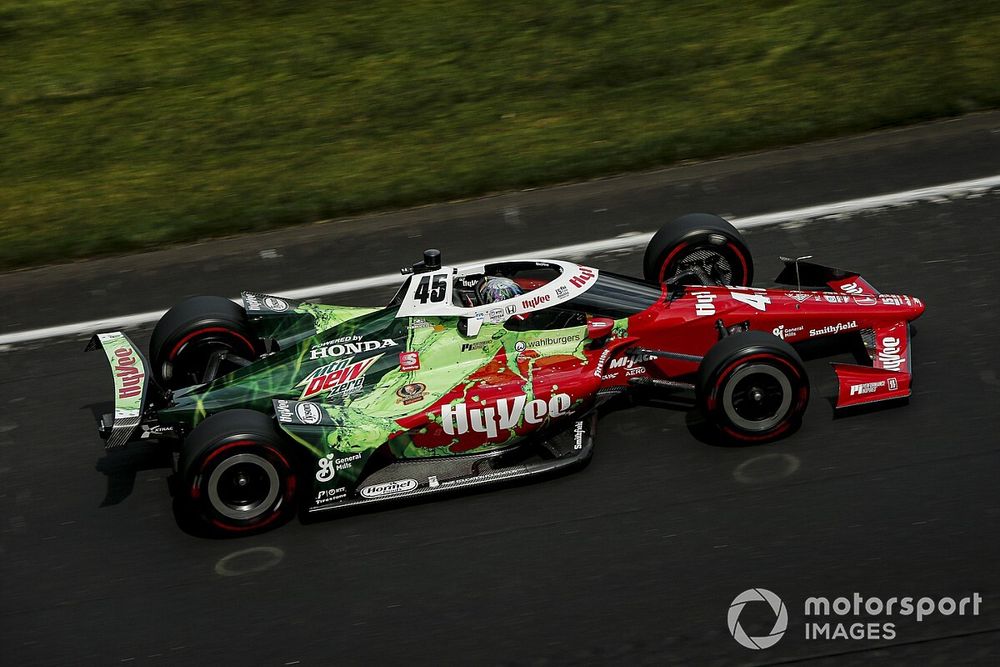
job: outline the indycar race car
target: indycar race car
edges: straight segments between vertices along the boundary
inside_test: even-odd
[[[839,383],[838,408],[908,397],[911,383],[909,324],[925,310],[919,298],[879,293],[858,274],[788,259],[774,289],[752,287],[753,260],[738,230],[719,216],[691,213],[663,227],[648,243],[641,280],[558,259],[525,259],[456,267],[442,265],[440,252],[427,250],[422,261],[403,270],[403,284],[386,306],[366,308],[320,305],[246,291],[240,305],[222,297],[198,296],[175,305],[156,323],[147,358],[122,332],[96,333],[88,349],[103,348],[114,373],[115,407],[98,425],[109,449],[139,438],[152,438],[176,449],[176,500],[183,516],[210,532],[241,535],[277,526],[301,508],[308,512],[335,510],[512,480],[582,464],[591,456],[598,408],[610,398],[631,391],[689,395],[719,437],[746,443],[766,442],[795,430],[809,400],[809,382],[795,344],[845,333],[861,339],[870,364],[833,364]]]

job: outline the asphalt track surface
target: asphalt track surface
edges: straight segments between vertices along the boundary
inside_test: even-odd
[[[596,457],[584,471],[542,482],[305,524],[294,522],[264,536],[212,541],[184,534],[174,522],[168,488],[169,458],[148,444],[105,455],[94,429],[93,412],[106,408],[111,384],[104,359],[73,338],[7,348],[0,359],[0,664],[31,664],[764,664],[803,660],[821,663],[996,664],[1000,648],[1000,358],[996,346],[1000,284],[1000,190],[978,195],[749,231],[760,285],[779,271],[776,255],[811,254],[825,263],[857,270],[883,291],[917,295],[928,303],[914,342],[915,393],[907,406],[835,418],[831,403],[836,381],[824,358],[807,362],[814,390],[803,428],[788,440],[767,446],[723,447],[701,442],[690,431],[696,420],[682,411],[642,405],[610,414],[598,425]],[[0,276],[4,332],[167,306],[184,295],[208,290],[232,296],[241,288],[270,290],[382,273],[418,258],[423,246],[440,245],[451,262],[629,231],[651,231],[659,220],[694,209],[746,215],[1000,173],[1000,116],[982,115],[954,122],[556,189],[526,192],[143,255]],[[805,640],[803,606],[806,596],[852,596],[983,596],[979,615],[875,618],[896,624],[894,640]],[[754,586],[773,590],[788,605],[789,630],[775,647],[754,652],[738,646],[727,631],[727,611],[735,595]],[[579,258],[610,271],[640,272],[638,251]],[[751,634],[765,634],[775,619],[759,604],[748,606],[740,620]],[[342,303],[378,303],[386,289],[338,297]],[[149,329],[134,332],[144,345]]]

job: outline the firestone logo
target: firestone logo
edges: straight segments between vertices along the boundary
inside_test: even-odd
[[[748,649],[757,650],[769,648],[775,645],[785,634],[788,624],[788,614],[785,604],[775,593],[763,588],[754,588],[742,592],[734,598],[730,606],[727,618],[729,632],[738,643]],[[765,602],[770,606],[775,615],[775,624],[767,635],[752,637],[748,635],[739,623],[739,618],[745,606],[752,602]]]

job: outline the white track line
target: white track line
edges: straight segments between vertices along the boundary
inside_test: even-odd
[[[1000,175],[899,192],[741,218],[731,220],[737,228],[748,229],[788,222],[811,220],[854,213],[861,211],[910,204],[923,200],[967,195],[1000,187]],[[154,322],[166,311],[158,310],[141,313],[93,320],[0,335],[0,345],[6,345],[121,328],[130,328]],[[476,264],[499,261],[517,257],[568,257],[641,247],[652,237],[652,233],[630,233],[618,237],[491,258],[462,264]],[[291,290],[278,290],[274,293],[293,299],[307,299],[398,284],[401,279],[398,272],[365,278],[330,283]]]

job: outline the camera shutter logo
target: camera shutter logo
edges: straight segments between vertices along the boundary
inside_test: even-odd
[[[780,640],[787,629],[788,621],[788,615],[786,607],[782,600],[774,593],[766,589],[756,588],[743,591],[733,600],[728,611],[728,627],[732,636],[740,645],[753,650],[765,649],[775,645]],[[739,622],[740,615],[745,605],[750,602],[766,602],[774,612],[776,619],[773,627],[767,635],[755,637],[748,636]]]

